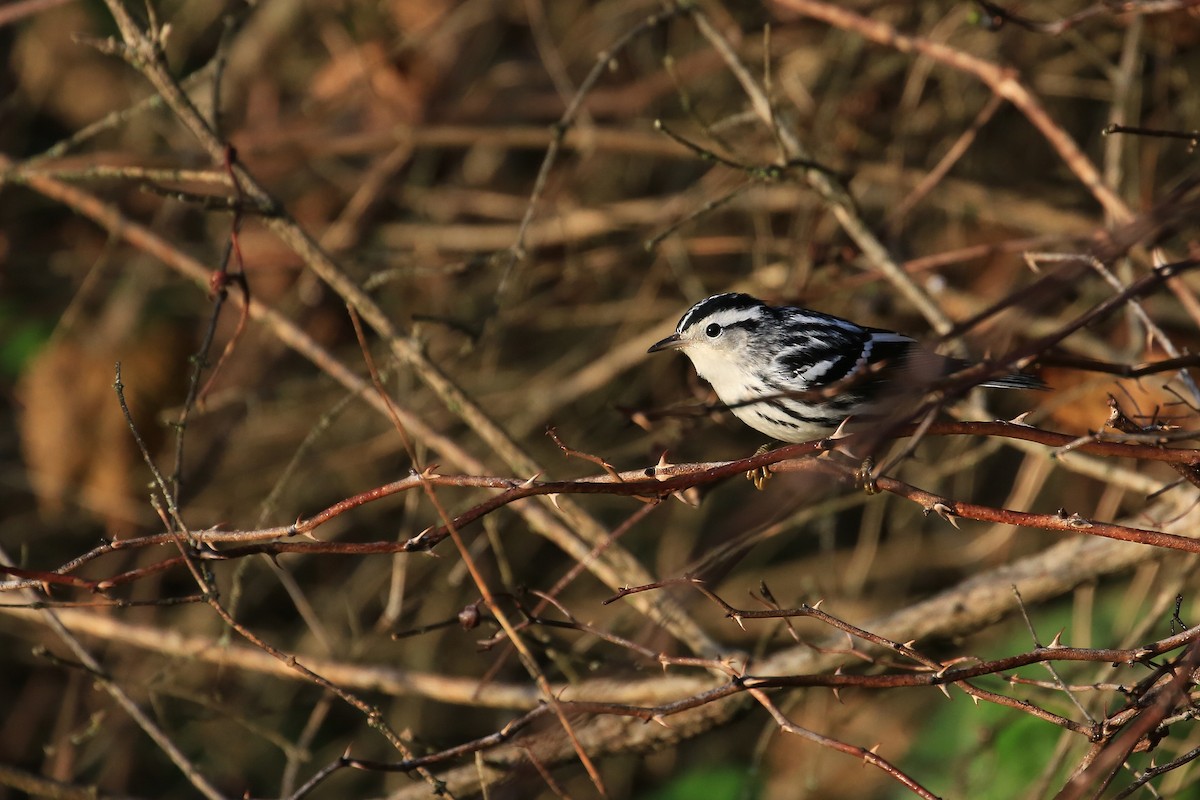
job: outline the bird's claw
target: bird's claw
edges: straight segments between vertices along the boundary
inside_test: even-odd
[[[770,465],[765,465],[749,470],[745,473],[746,477],[754,486],[757,490],[762,491],[768,481],[773,475]],[[754,456],[759,456],[771,449],[769,444],[762,444],[756,451]]]
[[[875,495],[880,491],[873,474],[875,466],[875,462],[873,458],[868,455],[863,461],[855,475],[855,482],[856,486],[864,490],[867,495]]]
[[[765,486],[767,481],[772,477],[773,473],[769,465],[765,465],[746,472],[746,477],[754,486],[757,490],[762,491]]]

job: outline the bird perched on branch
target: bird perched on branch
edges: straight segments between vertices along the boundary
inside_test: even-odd
[[[707,381],[735,416],[754,429],[783,442],[799,442],[828,435],[848,419],[902,413],[905,400],[913,402],[936,382],[968,366],[972,362],[933,353],[903,333],[863,326],[838,317],[795,306],[774,307],[743,293],[724,293],[701,300],[682,316],[674,333],[650,347],[648,353],[676,349],[688,356],[700,377]],[[1015,372],[982,382],[980,386],[997,388],[1044,389],[1046,385],[1035,376]]]

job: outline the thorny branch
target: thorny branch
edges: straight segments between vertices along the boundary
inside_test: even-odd
[[[155,89],[146,106],[166,107],[212,162],[211,170],[159,170],[148,167],[30,170],[41,160],[0,157],[0,180],[22,184],[94,220],[111,234],[215,293],[212,315],[180,417],[180,431],[208,387],[200,381],[225,296],[242,314],[229,354],[247,320],[254,320],[393,423],[405,441],[411,475],[350,496],[291,524],[240,530],[184,524],[201,511],[181,506],[182,431],[173,475],[155,475],[162,533],[112,539],[65,562],[33,556],[5,566],[0,590],[21,601],[2,604],[0,614],[51,626],[83,666],[206,796],[221,796],[74,638],[82,634],[175,659],[310,683],[358,710],[401,754],[400,762],[343,754],[282,795],[305,798],[340,770],[420,772],[427,782],[413,791],[472,794],[534,765],[543,785],[562,792],[552,768],[576,759],[604,792],[593,758],[657,746],[718,727],[757,702],[780,730],[872,764],[919,796],[935,796],[900,760],[901,756],[805,727],[780,700],[803,686],[873,698],[898,687],[956,689],[1052,725],[1091,747],[1063,797],[1107,786],[1130,754],[1153,750],[1194,714],[1197,627],[1158,640],[1148,631],[1134,647],[1069,647],[1060,638],[1026,652],[986,660],[938,643],[982,628],[1012,609],[1010,587],[1043,601],[1132,566],[1171,573],[1166,551],[1200,552],[1194,533],[1200,452],[1187,446],[1193,432],[1172,428],[1158,409],[1128,415],[1113,401],[1110,427],[1081,436],[1057,433],[1049,423],[931,421],[925,426],[898,425],[879,438],[983,440],[996,449],[1017,440],[1042,449],[1027,457],[1043,463],[1082,454],[1099,462],[1170,467],[1188,483],[1128,514],[1129,491],[1114,480],[1101,501],[1038,514],[1036,493],[976,501],[976,486],[931,484],[920,474],[881,473],[872,483],[891,497],[863,499],[864,512],[896,525],[934,512],[956,527],[965,519],[996,524],[935,540],[928,552],[984,544],[998,532],[1050,531],[1067,535],[1040,553],[997,564],[992,560],[938,594],[867,622],[850,622],[807,602],[779,603],[763,588],[763,609],[739,609],[722,598],[723,588],[670,565],[678,562],[660,553],[660,580],[621,540],[632,530],[671,528],[669,497],[688,499],[750,469],[769,468],[807,486],[853,483],[856,472],[844,457],[870,445],[870,434],[791,445],[744,459],[659,465],[622,471],[611,465],[642,458],[587,453],[553,436],[563,455],[596,465],[589,477],[553,481],[496,419],[491,396],[465,391],[321,245],[344,237],[312,237],[231,147],[223,128],[198,109],[186,90],[213,73],[212,97],[220,99],[224,58],[181,85],[165,64],[166,27],[152,17],[143,25],[115,0],[108,3],[122,35],[98,44],[128,61]],[[288,555],[323,572],[337,560],[304,560],[315,555],[377,556],[430,551],[447,537],[455,538],[455,586],[478,594],[452,619],[468,632],[485,623],[482,652],[519,652],[528,680],[512,684],[499,656],[481,680],[363,665],[348,653],[310,654],[301,643],[273,643],[219,597],[226,562],[250,563],[249,554]],[[515,241],[489,263],[502,267],[497,294],[516,291],[514,265],[534,267],[528,245],[533,218],[546,210],[567,139],[585,161],[593,131],[576,129],[605,78],[645,35],[689,25],[705,43],[710,64],[724,64],[781,152],[765,169],[725,162],[767,182],[800,177],[814,188],[876,271],[883,274],[941,331],[955,335],[1038,296],[1061,297],[1087,270],[1065,269],[974,310],[956,327],[934,295],[895,262],[870,230],[839,174],[817,165],[781,105],[770,69],[760,82],[719,4],[671,3],[629,24],[596,56],[550,132],[533,131],[535,144],[548,146],[515,226]],[[1079,261],[1122,257],[1195,216],[1186,185],[1143,215],[1134,215],[1110,186],[1014,71],[931,38],[914,37],[827,3],[779,0],[844,30],[979,78],[992,94],[973,126],[913,195],[921,200],[991,121],[1002,99],[1015,104],[1088,191],[1116,222]],[[369,382],[280,310],[250,292],[238,233],[244,214],[253,214],[350,308],[372,377]],[[215,270],[97,196],[62,183],[72,177],[212,183],[233,192],[228,199],[176,188],[175,201],[235,211],[228,248]],[[998,371],[1035,360],[1167,284],[1183,304],[1190,290],[1180,277],[1198,264],[1194,257],[1119,279],[1110,297],[1029,336],[1024,345],[931,389],[930,410]],[[391,728],[386,707],[363,699],[376,692],[465,706],[509,709],[489,733],[418,755]],[[372,336],[484,444],[485,456],[474,455],[444,419],[397,404],[371,361]],[[1054,22],[1034,22],[996,3],[979,3],[994,23],[1054,35],[1112,13],[1155,15],[1193,8],[1192,2],[1098,3]],[[116,618],[115,608],[205,604],[245,645]],[[546,537],[571,560],[548,590],[514,586],[507,559],[523,559],[525,525]],[[1077,678],[1104,700],[1099,713],[1058,708],[1063,683],[1035,682],[1013,671],[1048,664],[1091,664],[1105,679]],[[1196,355],[1168,349],[1168,358],[1086,358],[1072,351],[1052,354],[1062,364],[1136,378],[1195,367]],[[370,505],[399,495],[407,504],[390,529],[345,537]],[[588,571],[616,595],[603,611],[639,610],[628,630],[574,593]],[[402,169],[425,130],[409,130],[401,142],[389,131],[389,177]],[[440,590],[398,590],[416,607],[394,617],[408,623],[450,594]],[[624,508],[624,522],[610,529],[568,494]],[[1125,793],[1195,759],[1193,750],[1142,772]],[[446,624],[412,624],[405,640],[458,633]],[[673,263],[680,286],[702,285],[682,258]],[[687,607],[677,598],[695,586],[714,606]],[[514,128],[489,140],[493,146],[532,135]],[[53,157],[85,140],[85,131],[46,152]],[[466,126],[453,134],[474,148],[480,130]],[[784,620],[791,639],[778,642],[770,620]],[[393,590],[412,562],[394,559]],[[791,493],[778,490],[752,505],[768,506]],[[1106,131],[1155,135],[1152,129],[1127,126]],[[1042,691],[1028,699],[1015,696],[1013,685]],[[152,600],[137,595],[151,587],[170,587]],[[988,677],[1007,680],[1006,691],[985,687]],[[722,629],[715,607],[739,628]],[[500,523],[511,508],[520,527]],[[1158,588],[1171,578],[1138,577]],[[79,668],[58,657],[54,669]],[[555,310],[540,307],[539,325]]]

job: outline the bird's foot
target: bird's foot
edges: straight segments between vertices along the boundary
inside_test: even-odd
[[[879,489],[873,474],[875,467],[875,462],[873,457],[867,456],[862,462],[855,476],[855,485],[863,490],[869,495],[874,495],[878,493]]]
[[[770,465],[765,465],[749,470],[745,473],[746,477],[754,486],[757,490],[762,491],[766,484],[773,474]],[[770,443],[764,443],[755,451],[754,456],[758,456],[763,454],[770,450]]]

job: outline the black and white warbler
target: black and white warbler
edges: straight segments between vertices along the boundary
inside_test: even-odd
[[[968,366],[970,362],[933,353],[906,335],[883,329],[865,327],[838,317],[795,306],[774,307],[743,293],[724,293],[699,301],[681,318],[674,333],[648,348],[650,353],[677,348],[689,357],[700,377],[710,383],[723,403],[747,425],[779,441],[799,442],[827,435],[852,416],[856,418],[902,413],[905,399],[915,401],[932,383]],[[1035,376],[1015,373],[981,383],[984,387],[1042,389],[1046,386]]]

